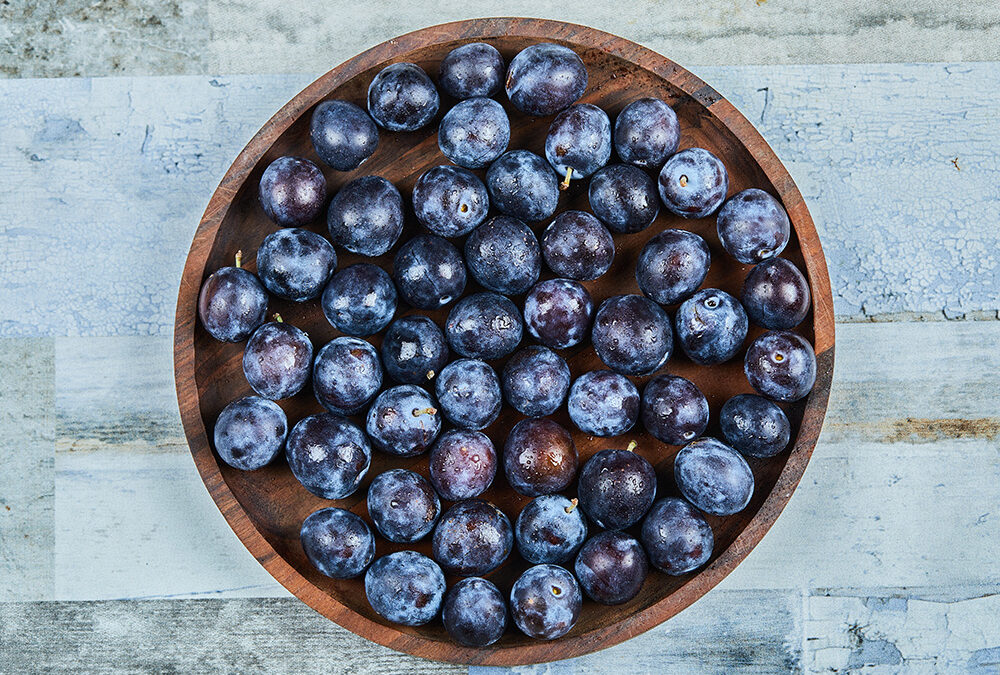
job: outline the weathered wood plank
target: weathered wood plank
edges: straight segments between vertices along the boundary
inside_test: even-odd
[[[224,600],[11,603],[0,606],[0,671],[11,673],[264,673],[384,673],[388,674],[463,673],[465,668],[406,656],[358,637],[293,599]]]
[[[171,332],[176,286],[192,232],[211,193],[229,162],[268,116],[312,78],[293,76],[194,77],[0,82],[0,170],[8,188],[0,193],[1,336],[167,335]],[[1000,62],[962,65],[811,66],[699,68],[697,72],[735,102],[760,127],[803,190],[821,232],[833,280],[835,308],[840,320],[936,318],[997,318],[1000,307],[1000,266],[995,259],[1000,237],[990,205],[1000,194],[1000,169],[991,158],[1000,142]]]
[[[0,340],[0,468],[0,602],[23,600],[42,600],[53,598],[54,570],[54,485],[55,419],[53,402],[54,382],[54,357],[53,340],[44,338]]]

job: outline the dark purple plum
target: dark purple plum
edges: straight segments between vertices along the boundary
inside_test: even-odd
[[[642,394],[641,409],[641,418],[647,431],[657,439],[671,445],[685,445],[705,432],[709,418],[709,408],[707,399],[694,383],[682,377],[664,374],[656,377],[648,382]]]
[[[459,100],[475,97],[491,97],[500,92],[503,85],[505,66],[502,56],[497,49],[486,43],[476,42],[462,45],[450,51],[440,63],[438,78],[438,85],[447,94]]]
[[[463,645],[473,647],[484,647],[494,643],[501,638],[507,627],[508,615],[505,598],[493,583],[480,577],[469,577],[461,580],[450,589],[445,597],[442,613],[443,623],[450,636],[457,642]]]
[[[368,440],[360,428],[344,417],[331,413],[321,413],[303,418],[294,426],[289,434],[285,450],[287,462],[293,474],[308,491],[325,499],[342,499],[354,493],[369,469],[372,451]]]
[[[398,240],[403,228],[403,201],[398,189],[386,179],[379,176],[363,176],[349,182],[332,198],[327,215],[327,225],[332,242],[351,252],[370,257],[378,256],[387,252]]]
[[[333,246],[323,237],[315,233],[297,228],[285,228],[271,234],[265,238],[258,250],[256,259],[259,278],[268,291],[279,297],[299,302],[315,298],[320,295],[337,266],[337,257]]]
[[[731,295],[718,289],[708,288],[697,292],[681,304],[675,316],[676,339],[684,352],[693,362],[703,365],[719,364],[731,359],[740,351],[747,334],[749,324],[746,313],[739,301]]]
[[[598,219],[588,212],[571,210],[560,213],[546,229],[543,234],[541,244],[542,255],[549,268],[559,276],[583,281],[596,279],[604,274],[610,267],[615,257],[615,248],[612,235]]]
[[[501,358],[514,351],[521,341],[523,330],[521,317],[515,305],[507,298],[498,294],[489,292],[475,294],[464,297],[453,306],[448,315],[445,328],[445,335],[452,350],[463,357],[489,360]]]
[[[666,208],[674,214],[687,218],[701,218],[711,215],[722,205],[728,191],[729,183],[728,174],[724,165],[713,153],[701,148],[690,148],[681,151],[670,157],[661,169],[658,180],[660,196]]]
[[[373,79],[368,89],[367,96],[368,112],[378,125],[390,131],[415,131],[429,124],[438,112],[440,97],[433,83],[424,70],[412,63],[401,62],[390,65],[382,69]]]
[[[351,171],[357,168],[375,152],[379,142],[378,128],[366,111],[353,103],[343,100],[328,100],[317,105],[312,114],[310,124],[310,135],[313,147],[321,160],[334,169],[340,171]]]
[[[671,305],[682,301],[691,296],[699,288],[706,278],[711,260],[710,251],[704,239],[694,233],[677,229],[667,229],[649,240],[641,250],[636,266],[635,275],[639,288],[645,295],[661,305]]]
[[[655,471],[647,460],[633,451],[636,445],[633,441],[627,450],[607,449],[594,454],[585,464],[579,474],[578,495],[581,507],[587,516],[599,526],[609,530],[625,529],[640,521],[649,509],[655,499],[657,484]]]
[[[350,337],[339,337],[327,343],[316,355],[313,366],[313,389],[318,402],[331,412],[346,415],[358,412],[372,399],[381,387],[383,379],[382,369],[376,349],[366,341]]]
[[[447,420],[457,427],[470,430],[480,430],[492,423],[498,417],[502,404],[502,394],[499,380],[493,368],[480,359],[458,359],[445,366],[436,381],[435,392],[442,412]]]
[[[511,62],[507,72],[505,87],[509,99],[516,109],[531,116],[545,116],[554,114],[570,106],[583,96],[588,82],[587,70],[581,58],[569,48],[551,43],[538,43],[530,46],[518,53]]]
[[[259,201],[266,215],[281,227],[301,227],[314,221],[320,214],[326,202],[327,192],[326,180],[322,172],[313,162],[302,158],[285,156],[276,159],[268,165],[261,177],[259,185]]]
[[[646,553],[636,539],[618,531],[604,531],[589,539],[580,550],[575,561],[574,570],[584,593],[596,602],[606,605],[616,605],[625,603],[634,598],[640,591],[648,573],[649,565]]]
[[[641,98],[629,104],[619,115],[615,122],[613,139],[615,148],[621,161],[646,169],[659,169],[671,155],[676,152],[680,138],[680,126],[674,110],[665,102],[656,98]]]
[[[585,288],[578,282],[566,279],[553,279],[540,282],[531,288],[525,299],[524,312],[525,323],[530,333],[543,344],[558,349],[564,349],[580,343],[585,338],[590,327],[593,313],[593,303],[590,295]]]
[[[501,380],[505,400],[518,411],[529,417],[541,417],[553,414],[562,404],[566,397],[571,383],[571,376],[569,366],[563,358],[548,348],[539,346],[528,346],[513,354],[504,367]]]
[[[591,179],[589,189],[589,203],[594,214],[611,230],[617,233],[627,234],[640,232],[650,226],[659,213],[659,202],[657,196],[655,181],[644,171],[634,166],[625,164],[613,164],[598,171]]]
[[[527,150],[520,149],[506,152],[490,165],[486,175],[486,184],[493,205],[504,214],[529,222],[543,220],[553,215],[557,206],[559,193],[557,177],[548,163],[541,157]]]
[[[388,620],[402,625],[417,626],[428,623],[439,614],[446,587],[446,580],[440,567],[428,557],[414,551],[399,551],[379,558],[370,566],[365,576],[365,593],[370,604],[377,613]]]
[[[686,501],[675,497],[667,497],[654,503],[643,523],[640,537],[653,567],[668,574],[676,576],[692,571],[705,564],[711,556],[714,545],[714,536],[711,528],[703,516]]]
[[[413,456],[425,452],[435,440],[441,428],[441,416],[429,394],[421,388],[413,385],[401,385],[385,390],[379,394],[368,411],[366,418],[366,430],[374,446],[390,455],[403,456]]]
[[[545,142],[545,156],[558,175],[564,179],[561,187],[567,188],[572,179],[585,178],[607,164],[611,153],[611,126],[607,114],[600,108],[591,104],[576,104],[558,114],[550,126]]]
[[[470,169],[484,168],[492,163],[506,151],[510,140],[510,123],[506,112],[499,103],[491,99],[477,97],[462,101],[446,113],[439,126],[438,133],[438,144],[442,154],[457,165]]]
[[[463,576],[480,576],[488,573],[500,566],[509,555],[513,546],[513,531],[507,516],[491,503],[476,499],[470,499],[456,503],[444,513],[434,531],[432,541],[433,557],[447,573]]]
[[[741,301],[751,321],[765,328],[775,330],[787,330],[800,324],[806,317],[810,308],[811,298],[808,282],[803,274],[794,264],[783,258],[772,258],[755,266],[747,276],[742,289]]]
[[[510,611],[514,622],[522,632],[533,638],[551,640],[561,637],[569,632],[578,620],[582,604],[582,596],[578,583],[572,574],[564,568],[554,564],[542,564],[531,567],[520,576],[512,588],[510,600]]]
[[[503,458],[505,474],[510,485],[516,492],[531,497],[558,492],[568,487],[576,476],[579,460],[570,432],[549,418],[520,420],[511,430],[504,445]]]
[[[560,564],[570,561],[583,544],[587,534],[587,525],[576,499],[571,500],[559,495],[552,494],[536,497],[522,509],[515,523],[515,539],[519,552],[524,559],[533,564],[551,563]]]
[[[724,437],[731,446],[745,456],[760,457],[771,457],[783,451],[788,445],[791,434],[790,423],[784,411],[774,403],[763,397],[751,394],[741,394],[728,399],[720,411],[720,426]]]
[[[432,531],[441,513],[440,500],[429,482],[417,473],[404,469],[392,469],[376,476],[369,487],[367,498],[367,508],[378,532],[392,543],[411,543],[421,540]]]
[[[569,415],[574,424],[583,432],[593,436],[610,437],[621,435],[633,427],[639,416],[640,400],[639,393],[635,385],[623,375],[606,370],[585,372],[573,384],[570,391],[567,404]]]
[[[618,295],[605,300],[595,314],[592,333],[592,339],[595,350],[603,362],[611,369],[626,375],[644,375],[654,372],[664,365],[670,357],[673,346],[673,336],[668,316],[658,305],[644,296],[636,295]]]
[[[358,516],[348,511],[337,508],[323,508],[312,513],[303,522],[300,532],[300,541],[304,552],[310,561],[320,572],[329,577],[341,579],[359,577],[375,557],[375,540],[368,525]]]
[[[283,410],[272,401],[258,396],[247,396],[233,401],[224,408],[217,419],[214,430],[214,444],[219,457],[230,466],[246,471],[256,470],[270,463],[283,449],[287,433],[287,419]]]
[[[700,510],[713,515],[726,516],[742,511],[750,501],[754,488],[754,476],[745,459],[737,452],[722,442],[710,437],[703,437],[688,444],[676,455],[674,465],[674,476],[678,487],[685,498]]]
[[[236,254],[236,266],[221,268],[207,278],[201,287],[198,302],[198,312],[202,325],[211,336],[223,342],[240,342],[248,338],[256,328],[266,321],[268,302],[268,295],[255,275],[241,267],[241,252]]]
[[[467,239],[464,246],[465,256],[471,275],[486,289],[507,295],[516,295],[526,292],[539,278],[541,263],[540,247],[533,231],[521,221],[515,218],[501,215],[492,218],[474,230]]]
[[[433,379],[448,362],[449,351],[441,329],[430,319],[424,316],[414,315],[399,318],[390,324],[383,338],[381,349],[382,359],[386,373],[394,380],[403,384],[423,384]]]
[[[422,225],[435,235],[448,238],[464,236],[480,225],[487,216],[489,205],[489,195],[483,182],[473,173],[463,168],[443,165],[429,169],[421,175],[414,186],[412,199],[416,217]]]
[[[343,269],[334,274],[324,291],[321,300],[323,312],[330,324],[345,334],[357,337],[370,336],[384,329],[392,320],[397,304],[397,291],[390,276],[381,268],[368,263],[359,263]]]
[[[431,482],[442,498],[451,501],[458,501],[478,496],[491,485],[497,471],[497,456],[492,441],[484,434],[477,431],[451,430],[441,435],[431,450],[429,461],[430,477]]]
[[[745,264],[756,264],[776,256],[784,250],[790,238],[790,224],[788,216],[781,203],[768,193],[758,188],[749,188],[734,195],[722,206],[717,217],[717,232],[723,248],[738,261]]]
[[[812,345],[802,337],[790,331],[770,331],[756,338],[745,353],[744,370],[750,384],[759,393],[771,399],[786,402],[796,401],[804,397],[811,391],[816,379],[816,360]]]
[[[444,306],[461,296],[466,284],[466,269],[461,255],[455,246],[443,238],[430,235],[419,235],[410,239],[399,248],[393,262],[393,276],[400,295],[410,305],[419,309],[436,309]]]
[[[260,395],[273,400],[290,397],[302,390],[309,378],[313,357],[313,346],[307,335],[292,325],[277,321],[264,324],[255,331],[245,346],[242,361],[243,372],[252,388]]]

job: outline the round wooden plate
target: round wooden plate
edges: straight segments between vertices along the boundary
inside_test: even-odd
[[[255,136],[231,166],[211,200],[193,240],[180,287],[175,326],[175,376],[181,416],[195,462],[212,497],[244,545],[277,580],[303,601],[340,625],[377,643],[422,657],[468,664],[515,665],[574,657],[622,642],[665,621],[706,593],[742,561],[776,519],[800,479],[818,437],[826,409],[834,359],[834,329],[829,279],[819,239],[802,197],[784,167],[752,125],[710,86],[661,55],[608,33],[566,23],[530,19],[502,18],[456,22],[419,30],[374,47],[325,74],[286,104]],[[319,574],[306,559],[299,543],[299,526],[310,512],[334,504],[367,517],[365,497],[370,479],[388,468],[406,467],[427,475],[427,455],[402,460],[376,453],[362,487],[348,499],[330,503],[309,493],[295,480],[283,458],[262,470],[245,474],[218,461],[208,437],[220,410],[235,398],[252,393],[241,371],[242,344],[223,344],[211,338],[196,319],[196,299],[203,280],[243,250],[248,269],[255,270],[254,253],[265,236],[277,229],[258,206],[257,187],[263,168],[280,155],[298,155],[318,161],[308,139],[312,107],[326,99],[347,99],[363,106],[370,79],[388,63],[414,61],[435,78],[440,60],[455,46],[481,40],[497,47],[507,62],[527,45],[548,40],[569,46],[583,58],[590,76],[584,101],[600,105],[613,120],[625,105],[642,96],[660,96],[676,109],[682,129],[681,147],[705,146],[722,159],[730,172],[730,194],[748,187],[764,188],[782,200],[793,225],[793,237],[783,255],[808,273],[813,299],[812,312],[797,330],[815,345],[819,373],[812,393],[805,400],[784,407],[793,423],[793,448],[775,458],[750,461],[757,484],[753,499],[743,512],[726,518],[709,517],[717,545],[707,567],[679,578],[652,571],[639,595],[627,604],[609,608],[586,600],[578,623],[566,637],[550,642],[532,640],[511,627],[501,641],[486,649],[468,649],[451,641],[439,621],[413,628],[390,624],[374,613],[365,598],[362,579],[334,580]],[[650,237],[668,227],[686,228],[703,236],[711,247],[712,266],[705,284],[737,295],[748,270],[723,252],[715,232],[715,218],[687,221],[663,211],[650,229],[635,235],[615,235],[617,252],[613,268],[598,281],[585,283],[596,305],[610,295],[638,292],[633,272],[639,250]],[[439,152],[434,126],[414,133],[382,133],[378,152],[355,172],[325,171],[331,194],[357,175],[378,174],[397,184],[407,201],[416,179],[425,169],[448,162]],[[712,421],[706,434],[718,435],[717,416],[725,399],[750,389],[742,371],[742,355],[722,366],[697,367],[677,352],[662,370],[693,379],[709,399]],[[639,426],[622,438],[602,439],[573,434],[582,462],[599,450],[638,441],[637,451],[655,464],[660,478],[659,495],[676,494],[672,473],[673,458],[679,448],[659,443]],[[318,301],[298,304],[272,298],[270,311],[308,332],[317,349],[338,334],[322,316]],[[510,148],[526,148],[541,154],[550,118],[529,118],[513,110],[501,94],[513,122]],[[510,490],[501,472],[483,498],[496,502],[513,521],[527,499]],[[563,352],[575,377],[589,370],[603,368],[589,343]],[[308,389],[281,403],[291,424],[321,409]],[[488,576],[506,593],[526,564],[515,551],[503,566]],[[589,209],[584,180],[560,195],[559,209]],[[487,431],[499,451],[518,415],[508,408]],[[377,537],[377,556],[405,548]],[[338,249],[340,269],[360,259]],[[418,231],[411,211],[401,242]],[[564,407],[553,418],[574,431]],[[428,540],[411,547],[429,555]],[[391,255],[374,261],[391,270]],[[446,310],[430,313],[442,326]],[[322,219],[309,228],[326,234]],[[762,331],[752,326],[746,344]],[[539,234],[547,222],[531,224]],[[640,388],[648,378],[632,378]],[[442,112],[455,102],[443,99]],[[478,291],[471,278],[467,293]],[[398,315],[413,312],[401,304]]]

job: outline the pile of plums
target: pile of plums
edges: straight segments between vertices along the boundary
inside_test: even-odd
[[[555,44],[534,44],[506,63],[493,46],[475,42],[454,49],[441,63],[436,83],[413,63],[396,63],[381,70],[369,84],[366,110],[346,100],[325,100],[311,112],[311,141],[318,160],[334,171],[354,171],[378,150],[380,134],[425,129],[439,116],[440,90],[457,103],[440,118],[436,140],[447,161],[420,174],[411,195],[413,212],[424,232],[403,242],[404,197],[393,183],[373,174],[350,180],[328,201],[325,173],[310,159],[286,156],[270,162],[259,182],[259,205],[278,227],[256,250],[256,274],[237,265],[216,270],[202,286],[197,308],[203,328],[217,340],[245,343],[242,366],[253,394],[226,405],[214,427],[214,449],[229,466],[253,472],[282,454],[303,488],[325,500],[343,500],[359,490],[376,452],[403,458],[426,453],[429,479],[408,469],[385,470],[369,482],[366,519],[336,505],[313,512],[300,527],[303,552],[321,573],[334,578],[363,577],[372,609],[388,621],[417,626],[438,618],[461,645],[484,647],[501,638],[509,619],[529,637],[554,640],[573,629],[585,596],[604,604],[626,603],[638,594],[650,568],[679,576],[705,565],[713,553],[713,532],[704,515],[728,516],[748,506],[755,480],[745,456],[766,459],[786,449],[791,433],[789,419],[778,403],[805,398],[815,382],[816,364],[812,345],[792,330],[805,319],[811,305],[808,281],[795,265],[779,256],[791,237],[789,217],[774,196],[754,187],[729,196],[728,169],[706,148],[682,149],[677,115],[666,102],[652,97],[634,100],[612,121],[600,107],[577,102],[587,90],[588,72],[576,52]],[[616,237],[631,237],[648,229],[663,208],[685,220],[715,216],[721,248],[750,269],[739,298],[716,288],[702,288],[712,259],[705,239],[685,229],[663,229],[645,243],[634,265],[640,294],[610,296],[596,308],[584,283],[601,277],[613,264]],[[745,374],[755,394],[740,394],[724,402],[719,416],[722,439],[703,436],[710,420],[707,398],[691,380],[661,371],[677,347],[694,363],[709,367],[743,356]],[[269,294],[297,302],[318,301],[327,320],[341,335],[316,350],[305,332],[279,319],[267,322]],[[572,423],[585,435],[614,438],[640,422],[650,437],[648,445],[600,450],[581,466],[571,432],[549,417],[565,404]],[[524,116],[552,117],[543,149],[508,149],[512,127],[500,93]],[[657,472],[645,456],[663,445],[681,446],[673,466],[678,496],[657,496]],[[516,515],[479,498],[500,469],[512,490],[533,499]],[[298,420],[291,429],[278,401],[298,394],[309,382],[325,412]],[[486,577],[506,560],[515,545],[528,566],[505,595]],[[588,345],[607,367],[573,378],[562,350]],[[588,178],[590,212],[558,208],[561,188]],[[521,414],[498,450],[484,432],[505,405]],[[403,545],[430,537],[432,558],[408,549],[376,558],[376,535]],[[337,249],[373,258],[395,251],[390,273],[369,261],[337,269]],[[328,238],[307,229],[325,210]],[[750,321],[767,330],[744,350]],[[443,325],[420,313],[450,307]],[[640,393],[632,378],[654,375]],[[539,281],[544,264],[556,277]],[[463,578],[448,589],[445,574]],[[380,350],[364,338],[381,335]],[[465,295],[470,278],[481,290]],[[546,225],[539,238],[530,223]]]

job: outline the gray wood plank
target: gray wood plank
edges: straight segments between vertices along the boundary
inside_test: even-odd
[[[172,325],[176,286],[193,230],[210,195],[229,162],[265,120],[310,79],[309,75],[125,79],[0,81],[0,170],[9,189],[0,192],[0,245],[5,273],[0,289],[0,336],[169,335]],[[1000,310],[1000,268],[993,253],[1000,247],[1000,229],[990,205],[1000,194],[1000,171],[991,158],[1000,141],[999,62],[955,65],[704,67],[697,72],[734,101],[760,128],[803,189],[822,235],[834,286],[835,311],[841,321],[928,318],[996,319]]]
[[[52,339],[0,339],[0,468],[0,602],[52,598],[54,583],[54,465],[55,443],[54,384],[54,347]]]

